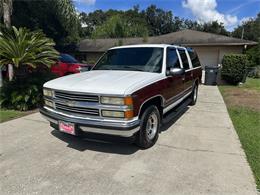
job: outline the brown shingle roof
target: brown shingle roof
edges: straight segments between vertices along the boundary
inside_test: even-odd
[[[192,30],[184,30],[175,32],[163,35],[151,37],[148,37],[146,41],[142,38],[132,38],[110,39],[95,39],[97,40],[89,39],[85,39],[80,42],[78,50],[82,52],[103,52],[110,48],[115,46],[119,44],[120,40],[122,40],[123,45],[144,44],[144,43],[151,44],[172,44],[188,46],[210,46],[217,45],[215,46],[228,45],[256,45],[256,42],[240,39],[235,38],[216,34]]]

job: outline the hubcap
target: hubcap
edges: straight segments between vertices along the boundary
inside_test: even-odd
[[[146,127],[146,131],[148,139],[151,140],[155,137],[157,131],[158,123],[158,119],[157,115],[153,112],[154,113],[151,113],[148,119]]]

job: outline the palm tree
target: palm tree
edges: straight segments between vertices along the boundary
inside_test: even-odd
[[[17,72],[23,65],[27,65],[35,68],[40,65],[44,65],[49,66],[57,60],[58,56],[58,52],[54,48],[55,43],[50,39],[45,36],[41,31],[37,31],[31,32],[24,28],[17,29],[16,27],[11,27],[10,29],[6,28],[2,28],[0,31],[0,66],[4,64],[12,64]]]

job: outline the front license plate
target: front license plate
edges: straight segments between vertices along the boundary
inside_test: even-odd
[[[62,132],[69,133],[67,134],[75,135],[75,125],[72,123],[67,122],[59,121],[59,130]]]

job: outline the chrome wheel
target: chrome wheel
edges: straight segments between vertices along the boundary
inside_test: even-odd
[[[152,112],[149,117],[147,121],[146,129],[147,137],[150,140],[152,140],[155,136],[158,129],[158,119],[157,115],[153,112]]]

